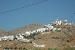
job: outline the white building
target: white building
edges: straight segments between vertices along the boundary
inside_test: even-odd
[[[33,46],[36,47],[45,47],[45,45],[39,45],[35,43],[33,43]]]
[[[37,29],[37,32],[43,32],[47,29],[45,28],[41,28]]]

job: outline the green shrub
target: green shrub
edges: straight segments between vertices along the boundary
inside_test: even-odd
[[[75,50],[75,47],[67,47],[62,50]]]
[[[54,50],[58,50],[58,48],[54,48]]]
[[[48,50],[58,50],[58,48],[48,48]]]
[[[52,50],[52,48],[48,48],[48,50]]]

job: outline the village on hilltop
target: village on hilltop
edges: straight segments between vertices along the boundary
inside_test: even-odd
[[[9,35],[9,36],[3,36],[3,37],[0,37],[0,43],[2,42],[6,42],[6,41],[15,41],[16,40],[16,41],[19,41],[24,43],[32,43],[33,44],[33,47],[43,47],[43,48],[47,46],[45,44],[37,44],[36,42],[32,42],[33,39],[34,39],[34,36],[35,36],[41,33],[42,35],[45,34],[46,32],[55,32],[56,31],[56,32],[60,32],[62,30],[62,27],[60,27],[62,25],[62,26],[71,26],[75,23],[72,22],[72,23],[68,23],[68,21],[67,20],[59,20],[58,19],[50,24],[47,25],[44,25],[44,27],[43,28],[39,28],[39,29],[34,30],[33,31],[31,30],[31,31],[26,31],[26,32],[19,33],[18,35]],[[0,44],[0,49],[3,46]],[[45,33],[44,33],[45,32]],[[32,39],[33,38],[33,39]]]

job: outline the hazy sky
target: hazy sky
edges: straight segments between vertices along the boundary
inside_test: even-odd
[[[26,7],[22,9],[17,10],[15,11],[16,10],[9,12],[5,13],[1,13],[3,12],[18,8],[25,6],[30,5],[34,3],[36,3],[41,1],[43,0],[0,0],[0,14],[1,12],[0,17],[0,28],[1,28],[7,31],[22,27],[28,25],[28,24],[39,23],[47,24],[52,22],[56,20],[57,19],[63,20],[66,19],[70,22],[74,22],[75,24],[75,13],[74,15],[75,11],[75,0],[48,0],[42,3],[37,4],[32,6]]]

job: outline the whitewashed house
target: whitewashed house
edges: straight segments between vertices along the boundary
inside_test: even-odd
[[[14,35],[10,35],[9,37],[8,35],[8,40],[14,40]]]
[[[30,40],[28,39],[21,39],[18,41],[25,42],[30,42]]]
[[[62,21],[58,20],[59,21],[55,21],[54,24],[59,25],[63,24],[62,23]]]
[[[31,34],[38,32],[36,31],[38,30],[35,30],[31,31]]]
[[[15,36],[17,39],[17,40],[25,38],[20,34]]]
[[[43,32],[47,29],[45,28],[41,28],[37,29],[37,32]]]
[[[36,47],[45,47],[45,45],[39,45],[35,43],[33,43],[33,46]]]
[[[57,29],[58,28],[53,28],[53,31],[56,31]]]
[[[62,29],[60,28],[56,29],[59,31]]]
[[[30,35],[31,31],[28,31],[24,33],[27,35]]]
[[[3,36],[5,37],[2,37],[1,41],[7,41],[8,40],[8,36]]]

